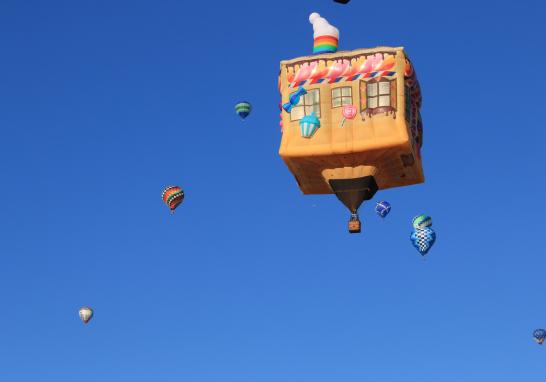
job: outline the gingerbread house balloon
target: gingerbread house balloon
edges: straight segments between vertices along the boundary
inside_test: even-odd
[[[306,93],[289,110],[281,113],[282,137],[279,153],[293,175],[304,194],[335,194],[351,213],[350,232],[360,232],[360,227],[357,212],[363,201],[371,199],[378,190],[411,185],[425,182],[420,151],[422,145],[421,92],[414,69],[403,47],[381,47],[348,51],[337,51],[339,31],[319,15],[314,13],[309,17],[314,29],[314,40],[313,55],[281,61],[279,87],[283,104],[289,102],[293,94],[304,88]],[[317,116],[321,126],[311,136],[302,134],[299,121],[311,115]],[[355,118],[347,118],[347,111],[357,109]]]

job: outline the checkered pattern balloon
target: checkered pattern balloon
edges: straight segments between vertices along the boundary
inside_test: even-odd
[[[426,255],[434,243],[436,239],[436,234],[432,228],[428,227],[420,229],[415,229],[412,233],[410,237],[412,243],[415,248],[419,251],[422,256]]]

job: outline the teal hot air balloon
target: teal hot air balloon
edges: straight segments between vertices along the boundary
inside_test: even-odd
[[[320,126],[320,121],[316,116],[314,112],[311,114],[303,117],[300,121],[301,136],[305,138],[310,138],[313,136]]]
[[[252,109],[251,103],[244,101],[237,103],[235,106],[236,113],[244,120],[250,113]]]

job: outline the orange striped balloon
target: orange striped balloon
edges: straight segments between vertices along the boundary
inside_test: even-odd
[[[184,198],[184,192],[180,187],[176,186],[170,186],[164,189],[162,194],[162,198],[165,204],[169,207],[172,212],[181,204]]]

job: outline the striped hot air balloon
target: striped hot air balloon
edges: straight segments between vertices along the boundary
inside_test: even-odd
[[[314,112],[311,114],[303,117],[300,121],[301,136],[305,138],[311,138],[318,129],[320,126],[320,121],[316,116]]]
[[[184,192],[180,187],[176,186],[170,186],[164,189],[162,194],[162,198],[164,202],[170,209],[173,214],[174,211],[182,202],[184,198]]]
[[[235,106],[236,113],[244,120],[250,113],[252,109],[251,103],[244,101],[237,103]]]
[[[86,324],[90,321],[93,316],[93,311],[90,307],[86,306],[85,306],[79,309],[79,316],[81,320],[84,324]]]
[[[412,222],[414,229],[420,229],[432,226],[432,221],[431,217],[423,214],[415,217],[414,218]]]

